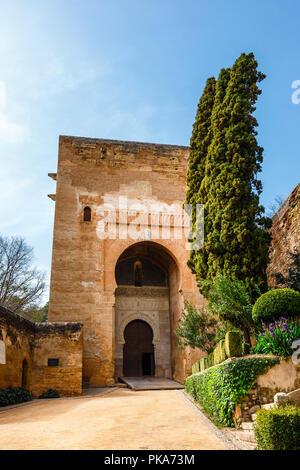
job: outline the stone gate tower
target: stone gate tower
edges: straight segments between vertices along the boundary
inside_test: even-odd
[[[123,376],[152,375],[173,378],[182,383],[191,370],[191,364],[199,358],[199,352],[178,349],[174,330],[179,319],[185,299],[199,307],[204,301],[198,292],[194,278],[186,264],[189,254],[183,218],[180,213],[185,198],[187,165],[189,153],[189,147],[61,136],[59,140],[58,172],[48,174],[57,182],[56,193],[48,196],[56,203],[54,230],[50,295],[49,322],[83,322],[83,383],[92,387],[112,385],[117,378]]]

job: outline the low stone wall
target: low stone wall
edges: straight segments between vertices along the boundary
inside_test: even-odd
[[[44,391],[52,388],[57,390],[61,396],[68,396],[81,395],[82,391],[82,323],[45,323],[45,324],[35,324],[35,338],[33,360],[34,365],[31,391],[34,396],[38,396]],[[48,366],[48,359],[58,359],[58,366]]]
[[[282,392],[288,393],[300,388],[300,366],[293,363],[291,358],[286,359],[282,359],[279,364],[275,365],[266,373],[257,377],[254,387],[249,391],[244,399],[242,399],[240,404],[236,405],[234,417],[234,420],[237,425],[244,421],[251,421],[251,415],[257,411],[262,405],[274,402],[274,397],[277,393]]]
[[[0,306],[0,388],[5,388],[11,386],[25,387],[34,396],[38,396],[45,391],[51,388],[57,390],[61,396],[81,395],[82,391],[82,323],[32,323]]]
[[[33,366],[34,335],[35,331],[34,324],[27,320],[15,314],[0,306],[0,346],[1,350],[0,359],[0,388],[5,388],[9,386],[22,387],[22,377],[23,361],[27,361],[27,377],[23,378],[27,380],[25,386],[30,387],[31,381],[31,373]]]

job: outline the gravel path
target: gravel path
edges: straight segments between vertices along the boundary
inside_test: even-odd
[[[207,424],[201,420],[195,409],[188,404],[181,394],[174,390],[144,391],[135,392],[128,389],[118,389],[98,397],[83,397],[79,400],[73,399],[45,400],[34,405],[10,409],[0,414],[0,450],[13,449],[96,449],[119,450],[136,449],[163,450],[195,450],[226,449],[224,442],[214,434]]]

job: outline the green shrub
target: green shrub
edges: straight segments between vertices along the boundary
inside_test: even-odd
[[[224,339],[223,341],[222,339],[217,345],[214,350],[213,353],[213,364],[216,365],[226,360],[225,343]]]
[[[220,363],[220,359],[219,346],[219,342],[218,345],[214,348],[213,353],[213,364],[216,365]]]
[[[214,358],[213,353],[210,353],[208,357],[208,367],[212,367],[214,364]]]
[[[219,358],[220,362],[221,362],[225,361],[227,357],[225,349],[225,340],[221,340],[219,343]]]
[[[230,331],[226,333],[225,338],[225,351],[226,355],[228,358],[233,357],[239,357],[243,355],[243,350],[241,334],[239,332],[235,331]]]
[[[185,302],[184,309],[181,314],[181,317],[175,330],[175,333],[178,339],[178,347],[181,349],[187,346],[200,349],[205,352],[209,353],[215,344],[216,328],[217,321],[206,308],[196,309],[193,305],[188,302]]]
[[[265,410],[261,409],[257,411],[257,416],[254,429],[258,450],[300,450],[300,408],[289,405],[284,406],[279,406],[269,410]]]
[[[300,317],[300,293],[288,288],[284,288],[282,289],[277,289],[266,292],[259,297],[253,307],[252,312],[253,320],[257,323],[265,321],[274,321],[279,319],[282,317],[291,318]]]
[[[18,387],[9,387],[5,389],[0,389],[0,407],[16,404],[29,401],[31,400],[31,396],[28,390]]]
[[[193,398],[197,401],[212,418],[216,423],[227,426],[233,426],[233,413],[235,408],[235,404],[241,400],[253,386],[257,376],[266,373],[268,369],[278,363],[280,359],[272,358],[239,358],[224,362],[209,369],[198,375],[194,375],[187,378],[185,384],[185,388],[186,392],[192,394]]]
[[[207,367],[207,358],[203,358],[199,360],[200,364],[200,371],[204,371]]]
[[[41,399],[55,398],[59,398],[60,396],[58,391],[54,389],[48,389],[48,390],[42,393],[39,397]]]

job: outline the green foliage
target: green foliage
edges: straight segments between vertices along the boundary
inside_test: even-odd
[[[268,410],[261,409],[257,411],[257,415],[254,430],[258,450],[300,450],[300,408],[289,405],[284,406],[278,406]]]
[[[239,280],[231,280],[220,275],[219,274],[211,285],[209,295],[209,310],[223,322],[228,322],[243,332],[246,342],[250,342],[249,333],[253,327],[252,313],[252,300],[244,282]]]
[[[207,298],[211,285],[207,281],[212,281],[220,274],[232,280],[238,279],[244,282],[254,299],[258,287],[263,293],[267,288],[266,273],[270,236],[265,229],[271,222],[263,216],[264,208],[258,203],[262,186],[257,176],[261,169],[263,149],[259,146],[256,139],[258,123],[253,115],[256,101],[261,92],[257,84],[266,77],[257,70],[257,63],[252,53],[240,55],[231,69],[221,69],[215,88],[215,96],[211,113],[210,129],[206,128],[206,139],[211,141],[208,147],[202,148],[200,173],[191,159],[187,202],[204,203],[205,209],[204,246],[199,250],[192,252],[189,266],[195,274],[200,291]],[[193,139],[197,139],[197,134],[193,131]],[[197,185],[190,183],[198,178]],[[199,135],[199,146],[203,137]],[[199,191],[192,197],[192,191]]]
[[[185,384],[185,389],[204,409],[212,418],[217,423],[226,426],[233,426],[233,413],[236,405],[247,393],[253,386],[257,376],[266,373],[268,369],[278,363],[280,359],[258,358],[240,358],[224,362],[211,368],[206,370],[198,375],[193,375],[187,378]]]
[[[225,352],[227,357],[238,357],[243,355],[242,339],[240,333],[235,331],[230,331],[226,333],[225,340]]]
[[[178,338],[178,344],[180,348],[187,346],[194,348],[198,348],[206,352],[210,352],[212,349],[215,343],[214,339],[216,335],[216,331],[215,327],[217,322],[205,308],[198,311],[189,303],[185,301],[185,308],[182,313],[182,316],[175,331]]]
[[[54,389],[48,389],[48,390],[42,393],[39,397],[39,399],[59,398],[60,396],[58,391]]]
[[[275,273],[272,275],[275,279],[276,282],[279,287],[286,287],[296,291],[300,293],[300,254],[299,250],[294,252],[290,252],[290,256],[291,260],[287,271],[287,275],[285,276],[280,273]]]
[[[213,352],[214,358],[214,365],[218,364],[226,360],[225,345],[225,341],[223,340],[221,340],[217,345],[214,350]]]
[[[291,347],[295,340],[300,339],[300,323],[296,321],[290,321],[282,317],[280,321],[277,321],[268,325],[263,323],[261,334],[255,335],[256,344],[252,352],[260,354],[271,354],[286,357],[291,356],[295,350]]]
[[[0,407],[16,404],[24,402],[31,401],[31,397],[29,391],[25,389],[18,387],[9,387],[5,389],[0,389]]]
[[[189,166],[187,174],[187,180],[188,188],[186,198],[186,204],[194,204],[204,176],[207,152],[211,139],[210,133],[211,123],[211,117],[215,96],[215,89],[216,81],[214,77],[210,77],[207,81],[198,105],[197,112],[190,143],[190,147]]]
[[[217,344],[220,340],[225,339],[226,333],[230,331],[234,331],[239,332],[240,330],[235,327],[228,322],[223,321],[219,321],[218,324],[216,338],[216,340]]]
[[[33,322],[37,322],[38,323],[42,322],[46,322],[48,318],[48,314],[49,302],[48,302],[42,307],[41,307],[34,305],[28,307],[20,312],[20,315],[25,318]]]
[[[203,358],[199,360],[200,364],[200,370],[201,372],[205,370],[208,366],[208,360],[207,358]]]
[[[220,340],[211,353],[205,358],[203,358],[192,366],[192,373],[201,372],[208,368],[218,364],[224,361],[228,358],[236,356],[242,356],[243,354],[242,342],[240,333],[235,331],[230,331],[225,334],[225,339]]]
[[[208,367],[212,367],[214,364],[214,357],[213,353],[210,353],[208,356]]]
[[[275,321],[282,317],[295,318],[300,316],[300,293],[288,288],[281,289],[277,289],[269,291],[263,294],[258,298],[253,307],[252,314],[253,320],[258,323],[265,321]]]
[[[214,77],[208,79],[202,95],[199,102],[191,139],[190,144],[189,166],[187,174],[187,186],[188,186],[185,203],[192,205],[192,226],[195,233],[196,231],[196,204],[204,204],[205,200],[206,192],[201,189],[201,185],[205,174],[206,157],[209,146],[211,142],[211,117],[215,96],[215,91],[216,81]],[[194,273],[194,259],[195,251],[191,251],[188,264]]]

